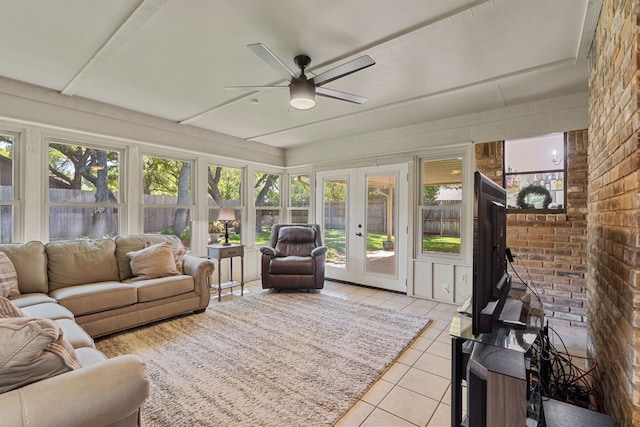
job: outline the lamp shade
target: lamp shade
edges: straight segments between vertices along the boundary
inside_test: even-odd
[[[221,208],[219,213],[218,220],[222,222],[228,221],[228,222],[237,220],[236,219],[235,212],[235,208]]]
[[[298,79],[294,79],[290,85],[290,105],[295,108],[304,110],[312,108],[316,105],[315,98],[315,85],[302,76]]]

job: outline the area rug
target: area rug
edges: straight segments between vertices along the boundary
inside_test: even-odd
[[[212,305],[205,313],[185,316],[98,340],[95,345],[109,357],[129,353],[139,354],[145,361],[152,391],[143,408],[142,416],[145,427],[160,426],[326,426],[334,424],[386,370],[429,322],[429,318],[353,302],[319,293],[279,293],[266,292]]]

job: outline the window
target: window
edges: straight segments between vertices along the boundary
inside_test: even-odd
[[[310,174],[306,173],[307,174],[295,174],[289,176],[289,221],[294,224],[305,224],[309,222],[310,202],[311,198],[310,179]]]
[[[268,243],[270,237],[271,229],[273,225],[281,222],[280,175],[264,172],[254,172],[254,203],[256,215],[256,224],[255,245],[263,245]]]
[[[548,135],[531,138],[512,140],[506,140],[504,144],[505,160],[504,185],[507,191],[507,208],[528,211],[542,211],[561,212],[565,210],[566,160],[565,138],[562,132]]]
[[[192,162],[149,156],[143,156],[143,181],[144,233],[157,233],[175,235],[180,237],[186,248],[190,247],[193,204],[191,192],[192,172]]]
[[[236,220],[228,223],[229,242],[238,244],[241,243],[241,234],[242,196],[242,169],[234,168],[213,165],[209,165],[208,170],[208,230],[209,236],[208,240],[209,244],[222,243],[225,231],[225,223],[218,220],[221,208],[233,208],[235,212],[235,216]]]
[[[463,179],[463,162],[461,158],[450,158],[438,160],[427,160],[422,162],[422,193],[420,210],[421,214],[421,223],[422,241],[421,250],[423,254],[461,254],[461,222],[463,191],[462,185]]]
[[[14,199],[16,192],[14,188],[15,183],[14,178],[15,173],[14,166],[14,153],[17,140],[17,135],[6,132],[0,132],[0,243],[10,243],[13,239],[13,225],[14,209],[16,201]]]
[[[49,240],[84,239],[98,239],[117,235],[119,231],[119,215],[122,205],[120,201],[120,152],[97,147],[77,145],[51,140],[49,144],[49,174],[48,178],[49,210]]]

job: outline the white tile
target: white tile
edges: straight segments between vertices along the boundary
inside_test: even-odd
[[[361,425],[371,413],[375,410],[375,406],[361,400],[360,400],[334,425],[337,427],[356,427]]]
[[[415,368],[411,368],[398,383],[398,385],[420,394],[428,397],[438,402],[442,399],[449,386],[450,382],[448,379],[439,376],[432,373]]]
[[[402,387],[396,386],[389,393],[385,398],[378,406],[380,408],[414,424],[419,425],[425,425],[435,412],[438,402],[423,395]]]
[[[384,380],[379,380],[363,395],[364,396],[360,399],[370,404],[375,406],[379,404],[394,386],[394,384]]]
[[[447,405],[441,403],[437,408],[434,414],[427,425],[427,427],[449,427],[451,422],[451,406]]]
[[[426,351],[412,366],[422,370],[439,376],[446,379],[450,379],[451,375],[451,362],[450,358],[445,358],[432,354]]]
[[[415,427],[415,425],[405,420],[383,410],[378,408],[376,408],[366,420],[361,425],[361,427]]]
[[[410,368],[408,365],[396,362],[388,369],[382,377],[382,379],[391,383],[396,384],[406,373]]]

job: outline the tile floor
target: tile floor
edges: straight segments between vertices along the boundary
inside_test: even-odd
[[[457,305],[436,302],[412,297],[396,293],[353,285],[330,282],[326,282],[322,293],[367,304],[390,308],[430,317],[432,321],[426,329],[386,372],[335,426],[342,427],[353,426],[372,427],[377,426],[392,427],[448,427],[450,423],[450,394],[451,354],[449,326]],[[259,280],[245,284],[245,294],[263,292]],[[228,290],[223,291],[222,303],[240,297],[240,289],[234,288],[232,293]],[[218,303],[217,298],[213,298],[214,293],[212,289],[212,304]]]

